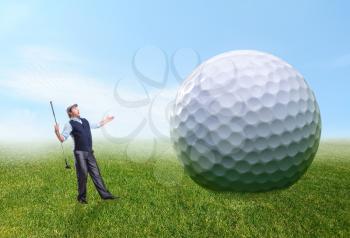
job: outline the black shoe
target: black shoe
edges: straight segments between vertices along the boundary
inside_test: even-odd
[[[82,204],[88,204],[88,202],[84,199],[78,199],[78,202]]]
[[[104,197],[101,199],[106,200],[114,200],[120,198],[118,196],[110,195],[111,196]]]

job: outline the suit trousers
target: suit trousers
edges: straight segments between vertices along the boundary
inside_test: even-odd
[[[77,199],[86,199],[87,189],[87,181],[88,175],[89,173],[95,186],[101,198],[105,198],[113,195],[107,190],[107,189],[102,178],[95,156],[93,151],[89,152],[76,150],[74,151],[75,161],[76,172],[77,176],[78,188],[78,194]]]

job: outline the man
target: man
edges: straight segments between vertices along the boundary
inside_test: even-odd
[[[58,125],[54,126],[56,135],[59,141],[63,142],[71,135],[74,141],[74,154],[78,185],[78,194],[77,199],[79,203],[87,204],[86,195],[86,189],[88,174],[89,173],[98,192],[101,198],[105,200],[119,198],[111,194],[106,187],[101,176],[99,168],[96,161],[92,147],[92,142],[91,129],[100,128],[115,118],[113,116],[109,116],[98,123],[90,124],[85,118],[81,118],[77,103],[67,107],[67,113],[70,119],[66,124],[61,134]]]

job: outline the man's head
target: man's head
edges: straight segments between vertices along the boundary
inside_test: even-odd
[[[78,108],[78,105],[76,104],[74,104],[68,107],[67,108],[67,113],[69,117],[70,118],[74,117],[78,117],[80,116],[80,112]]]

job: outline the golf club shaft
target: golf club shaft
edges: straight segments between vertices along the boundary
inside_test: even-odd
[[[63,155],[65,160],[66,168],[70,168],[70,167],[67,160],[63,147],[62,142],[60,143],[61,145],[61,147]],[[58,124],[56,118],[54,110],[52,101],[50,101],[50,103],[52,111],[56,125]]]
[[[53,115],[56,125],[58,124],[56,118],[54,110],[52,101],[50,101],[50,103]]]

